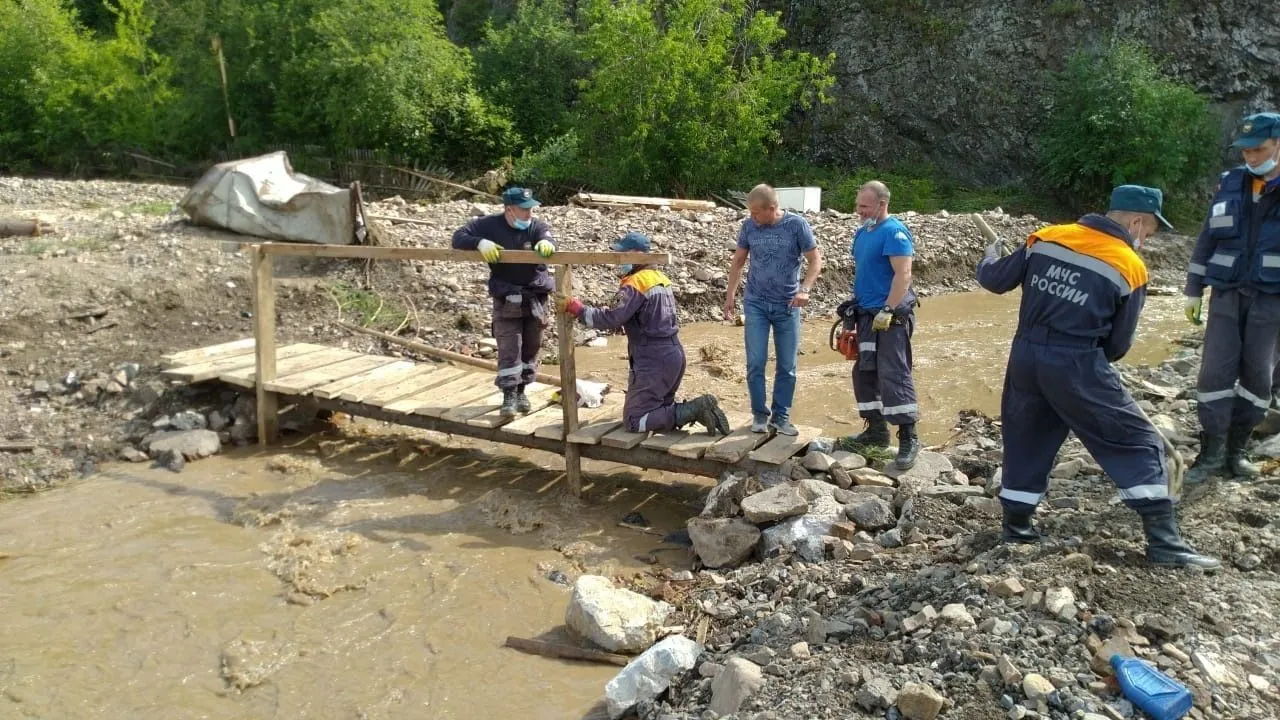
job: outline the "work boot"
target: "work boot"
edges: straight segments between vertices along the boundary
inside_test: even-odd
[[[861,433],[850,438],[850,442],[856,447],[881,448],[888,448],[890,441],[889,426],[883,417],[872,419],[866,419],[865,424],[865,430]]]
[[[500,415],[505,418],[512,418],[516,417],[517,413],[518,398],[519,394],[517,390],[513,388],[503,389],[503,402],[499,409]]]
[[[1249,427],[1243,428],[1231,428],[1228,433],[1225,446],[1226,466],[1228,472],[1238,478],[1251,479],[1259,477],[1261,472],[1257,466],[1247,460],[1246,450],[1251,432]]]
[[[700,396],[690,401],[675,404],[675,426],[680,429],[693,422],[697,422],[707,429],[709,435],[719,434],[726,435],[730,433],[729,423],[727,417],[718,405],[718,400],[710,394]]]
[[[899,426],[897,435],[899,447],[894,466],[903,471],[911,469],[915,464],[922,447],[921,443],[917,436],[915,423],[908,423]]]
[[[1181,538],[1172,507],[1160,511],[1141,515],[1147,542],[1147,559],[1152,565],[1182,567],[1196,567],[1208,570],[1220,568],[1222,563],[1214,558],[1200,554],[1193,549]]]
[[[1029,512],[1012,510],[1006,506],[1003,510],[1002,533],[1004,542],[1014,544],[1031,544],[1040,542],[1041,536],[1034,526],[1034,509]]]
[[[525,392],[525,386],[521,385],[517,389],[516,401],[515,408],[518,413],[523,414],[530,412],[531,408],[531,402],[528,398]]]
[[[1226,439],[1222,436],[1200,432],[1201,449],[1195,461],[1185,476],[1184,482],[1189,485],[1201,484],[1206,482],[1213,476],[1226,470]]]

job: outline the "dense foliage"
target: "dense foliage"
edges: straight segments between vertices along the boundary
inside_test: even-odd
[[[755,167],[776,143],[787,112],[813,102],[830,82],[827,62],[777,47],[784,36],[776,14],[747,11],[744,0],[721,4],[707,0],[591,2],[569,9],[558,0],[529,0],[497,15],[488,2],[443,3],[421,0],[0,0],[0,167],[72,170],[96,153],[125,150],[199,162],[222,150],[245,151],[276,144],[333,150],[364,149],[465,172],[492,167],[506,157],[563,158],[550,179],[585,178],[620,191],[707,190],[729,173]]]
[[[83,171],[100,159],[126,150],[198,167],[223,154],[248,155],[281,145],[324,153],[366,150],[463,175],[514,162],[515,180],[568,190],[583,186],[612,192],[696,195],[767,181],[824,186],[828,205],[850,210],[858,183],[873,176],[892,180],[898,209],[957,209],[991,200],[950,184],[927,168],[818,168],[792,153],[806,146],[801,115],[831,88],[833,61],[789,48],[780,15],[741,0],[169,0],[0,0],[0,171]],[[1117,181],[1160,185],[1176,199],[1213,174],[1215,122],[1202,96],[1160,74],[1154,62],[1137,46],[1122,43],[1101,52],[1077,53],[1056,78],[1039,145],[1047,188],[1079,207],[1095,207]],[[894,4],[884,12],[908,12]]]
[[[1122,42],[1100,52],[1078,52],[1070,58],[1065,69],[1056,79],[1052,101],[1041,137],[1040,151],[1046,183],[1080,207],[1096,207],[1105,200],[1114,184],[1135,183],[1156,186],[1175,197],[1192,192],[1209,176],[1218,156],[1216,123],[1209,109],[1207,100],[1189,87],[1162,76],[1155,63],[1140,46]]]

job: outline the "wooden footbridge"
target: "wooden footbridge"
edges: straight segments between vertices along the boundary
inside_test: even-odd
[[[599,408],[578,408],[571,317],[558,313],[560,387],[539,383],[527,388],[533,410],[515,418],[505,418],[497,411],[502,399],[491,372],[443,362],[417,362],[306,343],[276,346],[272,259],[273,255],[443,261],[481,261],[477,252],[451,250],[263,243],[252,247],[255,337],[173,353],[161,358],[165,376],[192,383],[216,382],[256,392],[259,441],[265,445],[275,441],[280,400],[312,398],[321,408],[440,432],[555,453],[565,456],[567,483],[574,494],[581,492],[581,457],[671,472],[717,477],[728,468],[752,470],[761,465],[776,466],[802,451],[820,430],[801,427],[798,437],[751,433],[749,416],[729,414],[734,431],[726,436],[709,436],[699,427],[660,433],[632,433],[623,426],[621,392],[609,392]],[[667,254],[563,252],[547,260],[531,252],[505,252],[501,261],[555,265],[557,295],[570,295],[572,265],[637,263],[666,264]]]

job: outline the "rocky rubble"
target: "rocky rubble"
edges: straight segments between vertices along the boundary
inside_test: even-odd
[[[0,394],[0,439],[37,442],[35,453],[0,453],[0,476],[7,491],[38,490],[116,456],[138,461],[147,450],[139,445],[147,434],[129,425],[134,419],[149,422],[170,411],[156,405],[158,396],[172,391],[154,363],[164,353],[247,337],[252,334],[252,300],[247,281],[248,261],[239,243],[251,239],[185,224],[174,208],[186,187],[101,181],[66,181],[4,177],[0,179],[0,212],[17,217],[40,217],[56,227],[56,234],[38,238],[0,238],[5,273],[0,273],[0,358],[7,392]],[[476,263],[377,263],[294,259],[276,261],[279,341],[308,341],[357,350],[401,354],[406,350],[334,327],[338,295],[357,289],[387,306],[404,305],[412,319],[402,334],[440,348],[491,357],[484,267]],[[653,235],[658,250],[669,252],[683,320],[719,319],[727,265],[742,213],[724,208],[705,213],[544,206],[538,213],[553,224],[562,250],[593,250],[633,228]],[[902,214],[918,241],[917,283],[922,295],[966,287],[985,243],[967,216]],[[387,241],[398,245],[447,247],[452,231],[476,214],[497,211],[496,207],[457,201],[432,205],[412,204],[393,198],[372,205],[372,213],[415,218],[431,225],[382,224]],[[855,218],[831,211],[809,215],[828,263],[809,313],[824,314],[845,297],[851,272],[848,242]],[[609,268],[581,268],[575,275],[578,293],[590,301],[609,302],[617,283]],[[1009,241],[1018,242],[1040,222],[992,210],[987,221]],[[1157,271],[1179,257],[1182,238],[1152,240],[1148,257]],[[557,339],[553,331],[545,335],[544,359],[553,360]],[[236,427],[222,400],[217,410],[233,422],[231,444],[249,429]],[[578,342],[602,343],[594,331],[579,330]],[[137,368],[126,384],[113,379],[118,370]],[[87,387],[69,391],[62,381],[70,376]],[[837,479],[859,470],[830,472]]]
[[[914,472],[891,478],[869,467],[856,467],[857,476],[884,478],[873,484],[838,485],[831,469],[861,462],[821,446],[781,473],[726,477],[709,495],[703,515],[688,522],[693,546],[706,568],[695,574],[669,623],[705,629],[705,650],[696,669],[675,678],[666,694],[636,704],[644,720],[828,718],[983,718],[1100,720],[1142,717],[1111,678],[1110,659],[1113,654],[1141,657],[1191,689],[1195,700],[1191,718],[1268,718],[1280,715],[1280,636],[1275,631],[1280,595],[1280,473],[1272,462],[1258,483],[1216,482],[1186,491],[1178,508],[1184,534],[1194,546],[1222,557],[1229,566],[1214,574],[1147,567],[1139,519],[1118,501],[1113,485],[1073,438],[1063,448],[1048,497],[1037,516],[1048,537],[1042,546],[1006,546],[999,542],[999,423],[971,412],[960,419],[953,440]],[[1195,455],[1189,402],[1197,361],[1193,348],[1154,368],[1125,368],[1122,374],[1134,395],[1188,459]],[[740,539],[734,557],[718,555],[717,528]],[[760,533],[760,541],[747,552],[748,527]]]
[[[603,250],[628,231],[640,231],[652,237],[655,252],[670,252],[673,262],[666,267],[684,320],[719,320],[727,281],[727,270],[745,211],[723,207],[704,212],[637,209],[600,209],[571,206],[543,206],[536,214],[551,225],[560,249],[576,251]],[[973,288],[972,272],[987,243],[970,217],[942,212],[930,216],[909,211],[897,215],[911,230],[917,247],[912,279],[921,296]],[[431,205],[412,204],[395,197],[372,206],[373,213],[415,219],[429,225],[394,224],[389,233],[399,245],[448,248],[453,231],[475,216],[502,211],[500,206],[458,201]],[[857,216],[830,209],[806,215],[824,256],[824,270],[812,298],[814,312],[825,313],[847,297],[852,275],[850,241],[858,223]],[[477,264],[419,264],[415,267],[430,288],[429,300],[452,306],[462,312],[487,313],[483,292],[487,271]],[[575,288],[587,301],[608,302],[615,292],[616,280],[610,267],[582,267],[575,273]],[[1017,244],[1045,223],[1030,216],[1015,217],[996,209],[983,214],[987,222],[1006,242]],[[1176,268],[1184,262],[1177,252],[1181,241],[1157,237],[1143,252],[1154,269]]]

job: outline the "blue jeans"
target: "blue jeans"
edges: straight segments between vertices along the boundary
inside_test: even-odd
[[[754,420],[761,421],[771,417],[775,421],[788,420],[795,389],[801,314],[800,308],[791,308],[787,302],[773,302],[747,298],[744,302],[745,328],[745,345],[747,364],[747,381]],[[767,362],[769,336],[771,328],[774,336],[775,372],[771,413],[765,402],[765,367]]]

